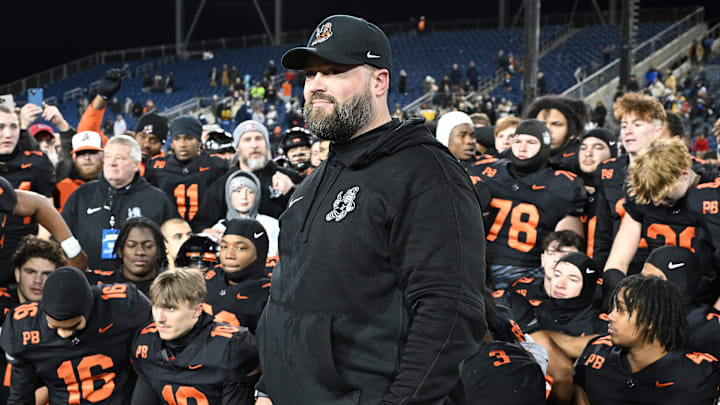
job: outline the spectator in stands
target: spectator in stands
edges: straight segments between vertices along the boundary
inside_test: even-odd
[[[479,74],[476,68],[475,63],[475,62],[471,60],[468,65],[468,69],[466,71],[466,79],[469,80],[472,87],[472,89],[476,91],[478,88],[478,80]]]
[[[218,76],[217,67],[213,67],[211,71],[210,77],[210,81],[209,85],[212,87],[216,87],[218,84]]]
[[[461,85],[461,79],[462,77],[458,64],[452,64],[452,69],[449,75],[450,81],[450,83],[453,89]]]
[[[123,113],[128,115],[132,114],[133,104],[132,100],[130,97],[126,97],[125,102],[123,106]]]
[[[228,68],[227,64],[223,64],[222,68],[221,77],[221,86],[226,87],[230,85],[230,82]]]
[[[405,70],[401,69],[399,73],[398,86],[398,91],[400,94],[407,95],[407,74]]]
[[[115,124],[114,122],[112,134],[117,135],[124,134],[127,129],[127,125],[125,121],[123,116],[119,113],[116,117]]]
[[[153,84],[152,88],[153,92],[163,92],[164,90],[164,82],[161,74],[157,73],[156,73],[153,79]]]
[[[40,149],[48,158],[53,165],[56,166],[60,159],[57,152],[56,146],[59,146],[56,140],[56,136],[50,126],[43,124],[34,124],[27,130],[36,141]],[[49,114],[44,111],[44,115]]]
[[[60,182],[58,182],[54,191],[54,197],[56,206],[61,213],[68,198],[78,187],[87,182],[97,179],[103,165],[102,138],[97,132],[89,131],[83,131],[72,136],[72,150],[63,153],[66,160],[70,165],[69,171]]]
[[[652,96],[657,98],[661,98],[664,93],[665,89],[665,87],[663,83],[660,78],[661,77],[655,77],[654,81],[650,84],[648,88]]]
[[[592,121],[599,127],[604,127],[607,114],[607,110],[602,100],[598,100],[593,111],[592,116]]]
[[[278,114],[274,105],[271,104],[268,108],[268,112],[265,116],[265,122],[266,126],[270,128],[274,128],[277,125],[278,121]]]
[[[195,220],[194,229],[198,232],[210,227],[218,221],[227,210],[225,199],[225,182],[232,173],[238,170],[251,172],[260,179],[263,191],[259,209],[260,213],[278,218],[286,207],[295,184],[299,184],[302,179],[294,170],[283,168],[276,165],[271,158],[269,134],[266,127],[255,121],[249,120],[239,124],[233,132],[233,137],[237,152],[236,156],[237,164],[230,167],[225,175],[212,184],[203,198]]]
[[[102,174],[97,181],[91,181],[81,186],[68,198],[62,213],[63,217],[83,248],[88,254],[88,264],[91,269],[111,270],[115,268],[113,250],[118,228],[128,219],[140,216],[146,217],[157,223],[164,223],[167,219],[178,216],[166,194],[161,190],[152,186],[138,174],[139,166],[142,156],[139,145],[129,136],[119,135],[109,139],[104,149],[104,163]]]
[[[147,71],[144,73],[143,80],[143,92],[147,93],[151,90],[153,83],[153,81],[149,73]]]
[[[639,92],[640,88],[639,84],[637,81],[635,74],[630,74],[628,82],[626,87],[628,92]]]
[[[430,76],[428,74],[423,82],[423,90],[424,94],[426,94],[433,90],[433,86],[435,82],[435,80]]]
[[[515,75],[519,70],[519,65],[516,59],[513,54],[509,54],[508,57],[508,61],[507,68],[506,70],[509,75]]]
[[[109,106],[110,110],[113,114],[121,114],[123,111],[123,107],[120,103],[118,98],[117,97],[113,97],[112,101]]]
[[[665,87],[671,90],[671,91],[673,95],[676,91],[677,84],[676,79],[673,72],[670,68],[666,68],[665,73]]]
[[[154,102],[150,99],[149,98],[146,102],[145,106],[142,111],[143,114],[146,114],[155,111],[156,108]]]
[[[658,78],[662,79],[660,72],[657,69],[655,65],[651,65],[651,66],[647,72],[646,71],[645,78],[646,86],[648,86],[654,83],[655,83],[655,79]]]
[[[105,133],[110,134],[114,134],[114,122],[111,117],[106,117],[102,126],[102,132]]]
[[[705,133],[701,132],[696,138],[692,148],[692,153],[699,158],[703,158],[705,154],[709,151],[710,147],[707,139]]]
[[[547,87],[543,72],[538,72],[537,81],[537,95],[540,96],[545,95],[547,92]]]
[[[287,80],[284,80],[281,86],[282,91],[280,97],[283,102],[286,103],[291,99],[292,95],[292,86],[291,82],[286,79]]]
[[[89,103],[88,99],[84,96],[80,96],[78,99],[77,104],[77,116],[80,117],[82,116],[86,108],[88,107]]]
[[[132,107],[132,113],[133,117],[138,118],[143,115],[143,107],[142,103],[138,100],[136,101],[135,101]]]
[[[230,84],[234,84],[239,77],[239,73],[236,66],[232,66],[232,67],[228,75],[228,77]]]
[[[705,50],[702,43],[697,41],[694,41],[695,51],[695,64],[699,64],[703,63],[706,57],[705,54]]]
[[[423,34],[425,33],[427,28],[426,23],[427,25],[425,16],[420,16],[417,27],[417,30],[419,34]]]
[[[608,65],[611,61],[612,54],[615,50],[615,45],[610,43],[609,43],[605,45],[603,49],[602,54],[603,65]]]
[[[504,71],[507,69],[508,61],[507,57],[505,55],[503,50],[499,50],[496,59],[496,69],[499,70]]]
[[[164,87],[167,94],[174,92],[174,81],[173,74],[171,71],[166,78]]]

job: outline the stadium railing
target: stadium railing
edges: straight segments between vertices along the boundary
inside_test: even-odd
[[[653,37],[633,48],[632,52],[633,58],[633,63],[637,63],[676,38],[688,30],[688,28],[694,26],[703,22],[704,16],[704,8],[699,7],[694,11],[670,26]],[[596,72],[588,76],[582,81],[571,87],[561,94],[579,99],[594,92],[618,76],[620,71],[620,59],[618,58]]]

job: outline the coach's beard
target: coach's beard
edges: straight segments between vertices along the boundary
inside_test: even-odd
[[[314,95],[306,102],[304,111],[309,130],[314,134],[322,139],[329,140],[335,143],[345,143],[361,128],[367,124],[370,120],[372,110],[370,89],[368,87],[365,92],[350,99],[340,106],[334,97],[326,95]],[[326,113],[319,108],[315,110],[311,102],[316,99],[327,100],[333,104],[332,112]]]

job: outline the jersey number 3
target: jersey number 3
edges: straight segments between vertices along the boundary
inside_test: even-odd
[[[512,201],[508,200],[493,198],[490,203],[491,207],[498,209],[495,219],[489,231],[486,239],[491,242],[496,240],[509,214],[510,216],[510,228],[508,234],[508,246],[516,250],[526,253],[533,249],[537,240],[537,228],[539,221],[539,213],[535,205],[525,203],[521,203],[514,207]],[[525,235],[524,242],[519,239],[520,233]]]
[[[68,400],[69,404],[81,404],[81,397],[90,402],[98,402],[109,398],[113,392],[115,387],[114,380],[115,376],[115,372],[108,372],[95,375],[92,374],[92,368],[99,368],[105,370],[113,367],[113,362],[111,358],[102,354],[97,354],[85,357],[79,362],[77,368],[77,378],[71,360],[64,361],[58,368],[57,373],[58,377],[65,381],[69,395]],[[100,386],[96,388],[96,382],[103,382]]]

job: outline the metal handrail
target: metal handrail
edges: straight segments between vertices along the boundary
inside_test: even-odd
[[[577,83],[566,90],[561,94],[577,98],[582,98],[584,93],[586,93],[585,88],[592,85],[590,93],[599,88],[617,76],[618,73],[614,72],[615,69],[619,70],[620,58],[617,58],[610,63],[587,77],[582,81]],[[665,35],[672,32],[688,22],[697,19],[696,23],[701,22],[704,14],[704,7],[698,7],[695,11],[663,30],[651,38],[633,48],[632,52],[633,56],[640,52],[644,48],[648,46],[652,46]],[[635,60],[636,63],[640,61]]]

